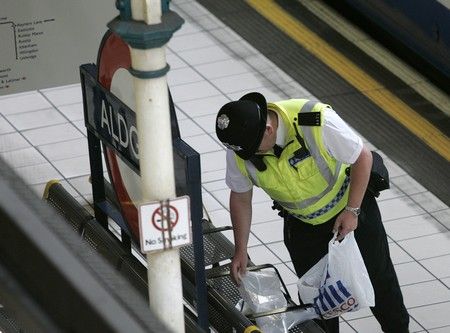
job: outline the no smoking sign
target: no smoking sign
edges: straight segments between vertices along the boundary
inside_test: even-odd
[[[165,207],[162,205],[158,208],[154,210],[151,219],[153,226],[158,230],[163,232],[172,230],[178,222],[179,216],[178,209],[172,205],[169,204]]]
[[[158,201],[145,204],[139,206],[140,243],[142,252],[149,252],[162,250],[186,245],[191,243],[191,227],[190,222],[189,199],[188,195],[168,201]]]

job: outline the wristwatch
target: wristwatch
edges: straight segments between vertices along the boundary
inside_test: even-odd
[[[354,214],[357,218],[360,215],[361,211],[362,210],[358,207],[356,208],[348,206],[347,206],[346,205],[345,210],[350,212]]]

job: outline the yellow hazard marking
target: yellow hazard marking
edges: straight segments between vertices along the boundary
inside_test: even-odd
[[[251,325],[253,326],[249,326],[245,328],[244,333],[251,333],[262,332],[257,326]]]
[[[375,104],[412,132],[416,136],[448,161],[450,161],[450,138],[389,91],[384,86],[362,70],[355,64],[296,19],[272,0],[246,0],[249,5],[279,29],[331,68],[344,79],[358,90]]]
[[[56,184],[58,184],[60,183],[59,180],[51,180],[49,181],[48,181],[44,190],[43,194],[42,199],[47,200],[49,196],[49,192],[51,187]],[[1,330],[0,332],[1,333]]]

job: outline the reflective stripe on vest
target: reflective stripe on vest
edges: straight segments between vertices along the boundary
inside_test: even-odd
[[[328,185],[322,192],[315,196],[301,201],[293,202],[285,202],[277,200],[284,208],[295,210],[307,208],[317,202],[327,193],[332,190],[339,176],[339,172],[342,166],[341,162],[337,161],[334,172],[331,171],[326,160],[323,157],[318,147],[315,143],[315,139],[312,132],[312,128],[309,126],[300,126],[303,132],[305,141],[309,143],[309,150],[313,159],[314,159],[322,176],[326,181]],[[259,186],[257,180],[257,169],[248,159],[245,163],[245,167],[251,180],[255,185]],[[301,112],[311,112],[317,102],[315,101],[309,101],[301,107]]]
[[[289,214],[302,220],[310,220],[318,217],[328,212],[335,207],[337,203],[341,200],[345,193],[347,189],[350,182],[350,178],[348,177],[347,176],[339,191],[335,198],[329,203],[325,206],[318,210],[310,214],[305,216],[303,215],[296,214],[289,212]]]

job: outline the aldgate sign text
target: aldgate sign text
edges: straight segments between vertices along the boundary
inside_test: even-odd
[[[136,113],[114,95],[99,84],[89,72],[83,72],[89,75],[84,75],[85,103],[85,114],[86,125],[97,137],[110,146],[137,172],[139,172],[139,155],[138,136],[136,124]]]

